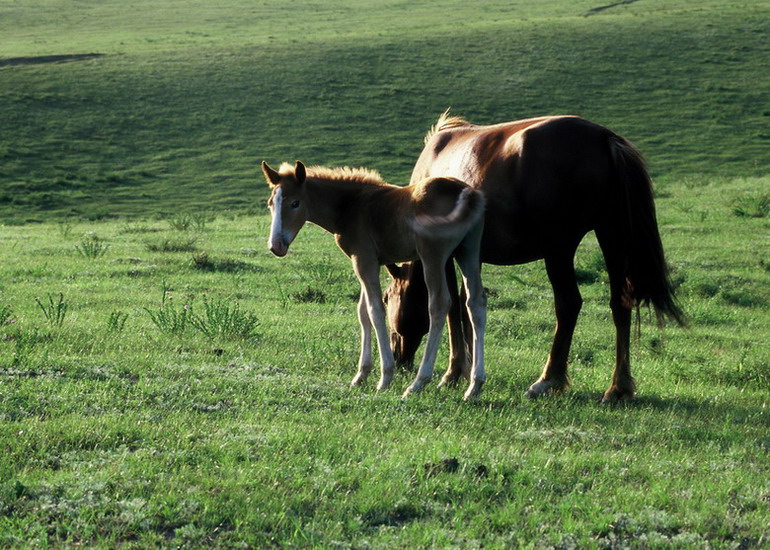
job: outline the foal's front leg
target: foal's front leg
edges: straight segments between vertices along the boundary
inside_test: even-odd
[[[369,259],[356,255],[353,259],[353,266],[362,288],[361,297],[359,304],[359,318],[362,328],[362,334],[361,357],[359,363],[359,372],[353,382],[364,380],[359,380],[367,360],[371,355],[371,326],[374,326],[381,362],[381,377],[376,390],[387,389],[393,378],[395,370],[395,360],[391,349],[379,278],[379,264],[376,259]],[[368,334],[367,326],[362,319],[368,313]],[[371,362],[368,369],[371,370]]]

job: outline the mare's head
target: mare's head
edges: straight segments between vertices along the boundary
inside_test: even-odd
[[[398,363],[402,365],[411,365],[423,337],[429,330],[428,295],[421,262],[407,262],[400,266],[394,265],[385,266],[393,279],[384,294],[384,298],[389,324],[391,328],[391,348]]]
[[[267,247],[277,256],[282,257],[286,255],[290,245],[308,218],[304,183],[306,178],[306,167],[298,160],[293,168],[287,164],[282,165],[279,172],[274,170],[263,160],[261,166],[267,182],[271,187],[272,191],[268,203],[272,217],[271,229]]]

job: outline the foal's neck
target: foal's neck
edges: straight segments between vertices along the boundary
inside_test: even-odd
[[[362,196],[379,186],[375,184],[349,179],[333,179],[309,175],[305,182],[308,207],[308,220],[329,232],[338,235],[343,231],[343,222],[356,214]]]

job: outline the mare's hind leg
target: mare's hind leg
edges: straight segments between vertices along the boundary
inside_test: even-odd
[[[371,339],[372,325],[369,317],[366,294],[362,288],[358,305],[358,316],[361,329],[361,348],[357,374],[351,382],[351,386],[358,386],[363,384],[368,377],[373,367],[372,360],[372,352]]]
[[[528,389],[524,396],[531,398],[538,397],[550,392],[557,393],[566,389],[569,385],[569,379],[567,371],[567,361],[572,339],[578,316],[582,306],[582,298],[577,284],[574,267],[574,250],[567,253],[546,257],[545,262],[547,273],[553,288],[556,318],[557,322],[551,350],[541,377]]]
[[[597,231],[597,237],[602,248],[607,266],[611,292],[610,305],[616,330],[616,361],[611,385],[604,393],[602,402],[612,402],[631,399],[635,396],[635,382],[630,369],[630,332],[632,312],[632,305],[626,295],[626,277],[625,270],[626,258],[621,247],[611,234],[607,234]]]

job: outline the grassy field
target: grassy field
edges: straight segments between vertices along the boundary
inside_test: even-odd
[[[770,546],[770,354],[766,346],[770,317],[768,130],[770,2],[644,0],[601,10],[602,2],[575,1],[469,2],[222,3],[158,1],[80,3],[0,0],[0,292],[0,547],[441,548],[753,548]],[[287,259],[277,260],[264,249],[269,225],[257,162],[301,159],[309,163],[365,165],[380,170],[389,181],[405,183],[429,125],[448,106],[474,121],[489,122],[557,112],[584,114],[640,144],[655,176],[660,228],[690,327],[658,329],[646,313],[631,356],[640,396],[630,404],[608,408],[597,403],[609,383],[614,353],[606,277],[595,241],[589,237],[578,253],[584,302],[571,356],[572,389],[562,396],[530,402],[521,396],[542,370],[553,329],[552,296],[542,265],[483,268],[489,297],[488,382],[479,403],[463,403],[460,389],[429,389],[412,400],[399,399],[413,373],[399,372],[392,391],[349,390],[357,358],[356,283],[347,260],[319,228],[304,228]]]

